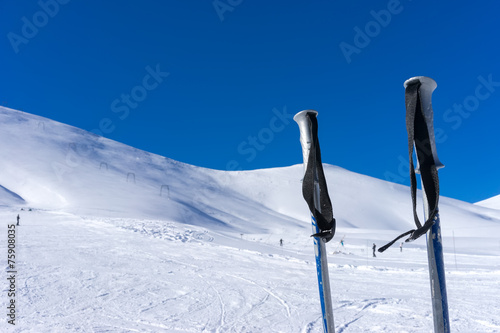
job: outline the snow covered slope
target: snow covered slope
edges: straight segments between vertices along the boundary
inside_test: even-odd
[[[17,332],[203,332],[319,332],[321,328],[308,209],[301,195],[302,165],[262,170],[227,172],[196,167],[136,149],[73,127],[27,113],[0,107],[0,218],[7,223],[14,221],[17,214],[21,213],[21,226],[17,228],[19,255]],[[338,226],[338,236],[328,245],[337,332],[419,332],[432,330],[430,295],[426,273],[425,239],[404,246],[403,253],[396,247],[373,259],[369,249],[374,241],[380,246],[398,234],[413,227],[410,195],[407,187],[357,174],[335,166],[324,165]],[[500,298],[493,290],[498,290],[500,244],[497,236],[500,230],[500,211],[442,197],[440,206],[451,309],[452,329],[463,332],[494,332],[500,330],[500,317],[496,308]],[[14,328],[2,321],[0,331]],[[337,242],[345,235],[345,248]],[[297,155],[301,151],[297,138]]]
[[[25,204],[25,202],[20,196],[4,187],[0,185],[0,205],[7,206],[13,206],[18,205]]]
[[[484,207],[495,209],[500,209],[500,195],[498,195],[493,197],[476,203],[476,205],[478,205]]]
[[[300,194],[301,190],[302,166],[297,165],[290,167],[252,171],[230,172],[218,171],[192,166],[134,148],[55,121],[11,109],[0,108],[0,184],[19,200],[23,198],[27,204],[35,208],[57,210],[84,215],[149,218],[162,219],[250,233],[276,229],[283,230],[291,224],[298,226],[308,225],[308,209]],[[327,165],[325,169],[339,227],[394,230],[408,229],[413,226],[409,196],[407,187],[353,173],[338,167]],[[478,207],[454,200],[442,198],[441,209],[442,215],[452,216],[452,228],[467,228],[473,222],[482,225],[490,216]],[[465,224],[454,215],[468,216],[470,220]]]

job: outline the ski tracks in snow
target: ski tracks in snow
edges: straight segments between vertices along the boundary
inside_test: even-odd
[[[344,324],[340,325],[337,329],[337,333],[342,333],[352,324],[356,322],[362,318],[365,314],[366,309],[375,308],[382,303],[387,303],[387,300],[384,298],[377,298],[375,299],[366,299],[359,302],[343,302],[345,303],[338,308],[348,307],[356,309],[359,309],[357,313],[352,320]]]
[[[209,281],[200,274],[198,274],[201,280],[205,282],[216,294],[220,305],[220,314],[218,326],[215,331],[217,333],[221,332],[222,329],[225,324],[226,311],[225,310],[225,305],[220,292],[214,287],[212,283],[208,282]]]
[[[34,332],[209,332],[213,333],[236,332],[320,332],[322,328],[314,265],[299,254],[300,246],[291,244],[287,255],[276,254],[269,245],[242,240],[238,234],[223,237],[216,232],[205,233],[203,228],[186,226],[166,221],[161,229],[159,221],[112,219],[89,219],[61,214],[41,212],[26,216],[25,225],[19,229],[18,239],[22,257],[19,279],[19,295],[20,323]],[[423,267],[428,259],[418,248],[405,251],[404,263],[399,263],[401,254],[398,250],[376,259],[359,256],[336,256],[332,268],[332,293],[337,333],[358,332],[423,332],[432,329],[432,313],[429,308],[430,296],[427,273]],[[500,298],[490,291],[498,287],[499,270],[496,258],[462,255],[459,270],[447,271],[447,282],[450,304],[457,304],[449,311],[454,332],[496,332],[500,326],[496,309]]]
[[[258,287],[263,290],[269,295],[277,300],[286,310],[287,318],[290,318],[291,316],[290,308],[289,307],[285,300],[278,296],[270,290],[266,288],[261,286],[255,282],[244,278],[239,276],[229,274],[227,275],[235,278],[240,279]],[[263,303],[262,301],[261,304]]]

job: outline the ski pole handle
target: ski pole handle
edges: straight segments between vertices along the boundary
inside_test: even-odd
[[[445,166],[438,159],[435,139],[435,135],[433,123],[432,93],[437,88],[437,84],[432,78],[423,76],[417,76],[409,79],[404,82],[404,88],[406,89],[408,85],[416,84],[416,83],[420,82],[420,101],[422,105],[422,109],[425,117],[430,140],[431,149],[435,164],[437,169],[443,168]],[[419,169],[417,165],[417,174]]]
[[[304,169],[306,171],[308,162],[310,149],[311,149],[312,138],[311,125],[310,120],[307,118],[311,116],[317,117],[318,112],[314,110],[303,110],[296,114],[292,119],[297,123],[299,127],[300,137],[300,141],[302,148]]]

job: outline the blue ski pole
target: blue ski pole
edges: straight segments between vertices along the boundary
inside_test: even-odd
[[[419,85],[418,92],[419,101],[424,119],[428,136],[428,143],[423,143],[415,142],[415,146],[424,144],[432,151],[419,154],[417,150],[417,158],[418,164],[416,172],[420,174],[422,186],[422,192],[424,207],[424,218],[426,222],[432,216],[432,225],[426,234],[427,242],[427,250],[433,311],[434,329],[435,333],[449,333],[450,329],[446,285],[440,222],[438,205],[437,204],[439,193],[439,181],[436,185],[438,194],[430,193],[431,196],[438,196],[434,198],[436,203],[432,208],[433,201],[428,199],[429,193],[426,192],[426,185],[431,183],[425,179],[425,175],[421,169],[427,164],[426,157],[434,162],[436,177],[437,179],[437,170],[445,166],[438,159],[437,154],[433,123],[433,112],[431,98],[433,92],[437,86],[436,82],[430,78],[421,76],[412,78],[404,82],[405,89],[413,85]],[[416,127],[419,122],[415,122]],[[432,185],[428,185],[432,189]],[[416,128],[415,131],[420,130]]]
[[[309,206],[311,213],[312,229],[314,240],[314,245],[320,301],[321,303],[323,328],[325,333],[335,333],[328,267],[326,247],[325,244],[333,237],[335,230],[335,222],[330,200],[328,196],[325,179],[322,166],[318,139],[317,138],[317,112],[313,110],[307,110],[297,113],[294,118],[298,125],[300,132],[300,140],[302,148],[305,174],[303,181],[303,194],[305,199]]]

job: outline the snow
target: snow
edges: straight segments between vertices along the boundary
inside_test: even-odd
[[[476,203],[476,205],[493,209],[500,209],[500,195],[498,195],[493,197]]]
[[[0,185],[0,205],[7,206],[11,206],[20,205],[25,203],[24,199],[20,197],[20,196],[6,188]]]
[[[0,107],[0,217],[6,225],[14,222],[18,213],[21,217],[20,226],[16,228],[17,269],[16,288],[16,326],[8,324],[6,315],[0,322],[1,332],[321,332],[320,310],[308,209],[301,195],[302,165],[262,170],[225,172],[196,167],[142,151],[45,118]],[[338,227],[336,238],[327,244],[336,332],[433,332],[433,327],[425,239],[405,244],[401,253],[398,245],[373,258],[370,244],[382,245],[413,226],[410,193],[407,187],[354,173],[336,166],[324,165]],[[499,296],[500,278],[500,211],[443,197],[440,204],[451,327],[454,332],[500,332]],[[8,306],[7,267],[2,280],[2,306]],[[7,266],[7,245],[2,241],[3,263]],[[7,226],[0,237],[7,239]]]

